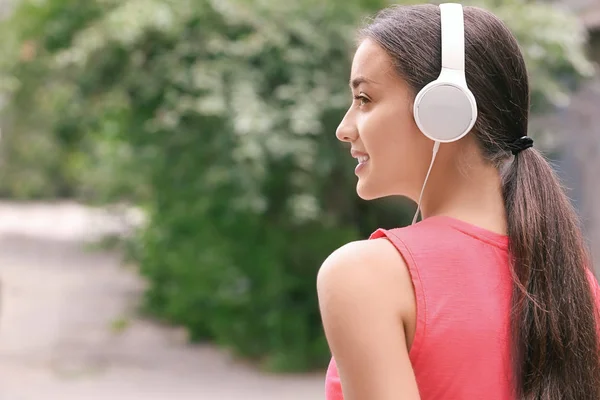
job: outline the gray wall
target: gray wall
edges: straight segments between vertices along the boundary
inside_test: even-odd
[[[567,109],[559,111],[551,118],[561,136],[561,156],[559,162],[559,168],[570,195],[581,216],[594,259],[596,274],[600,277],[600,77],[585,84],[575,96]],[[590,55],[600,64],[600,30],[592,33],[590,44]]]

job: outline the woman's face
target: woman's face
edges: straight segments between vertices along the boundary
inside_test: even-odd
[[[366,39],[359,46],[354,57],[351,71],[350,84],[354,100],[335,133],[338,139],[351,144],[352,156],[357,159],[358,164],[355,172],[358,178],[357,192],[360,197],[367,200],[392,195],[403,195],[415,200],[418,196],[431,160],[433,142],[421,133],[415,123],[412,110],[414,93],[396,72],[391,59],[385,51],[373,41]]]

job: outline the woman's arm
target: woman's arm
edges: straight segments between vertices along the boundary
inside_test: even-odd
[[[344,246],[332,253],[322,265],[317,278],[317,289],[324,330],[332,353],[337,365],[345,400],[419,400],[419,393],[409,358],[404,326],[407,317],[415,314],[414,292],[406,264],[393,245],[385,239],[353,242]]]

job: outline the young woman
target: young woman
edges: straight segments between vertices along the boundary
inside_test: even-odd
[[[475,124],[459,139],[437,144],[422,132],[426,122],[417,121],[417,108],[434,109],[429,103],[415,107],[418,92],[440,75],[443,54],[442,18],[439,5],[397,6],[381,11],[361,33],[351,70],[350,84],[354,100],[335,135],[349,146],[353,157],[357,158],[357,194],[365,200],[400,194],[420,202],[424,219],[406,228],[378,230],[367,240],[350,243],[333,252],[323,264],[316,282],[325,333],[333,356],[326,377],[327,400],[389,400],[600,399],[600,361],[596,285],[576,214],[547,161],[527,137],[529,92],[526,68],[518,44],[505,25],[490,13],[475,7],[462,7],[465,80],[474,98]],[[422,117],[443,130],[455,123],[432,113]],[[448,99],[440,110],[452,113],[457,102]],[[432,165],[432,149],[439,150]]]

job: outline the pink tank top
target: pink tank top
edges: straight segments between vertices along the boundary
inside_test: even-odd
[[[417,310],[416,332],[409,354],[422,400],[451,400],[474,399],[499,400],[511,399],[511,372],[509,329],[509,315],[512,287],[508,256],[508,237],[472,225],[449,217],[436,216],[428,218],[415,225],[389,230],[379,229],[371,235],[370,239],[385,237],[394,245],[404,258],[410,273],[415,291]],[[332,357],[326,376],[326,400],[344,400],[335,361]]]

